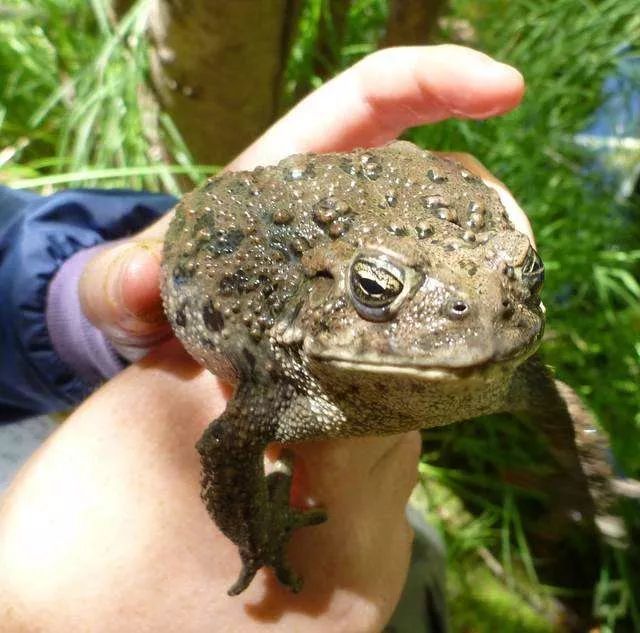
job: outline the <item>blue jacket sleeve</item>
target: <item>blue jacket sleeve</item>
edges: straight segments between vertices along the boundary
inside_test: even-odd
[[[63,363],[54,350],[48,335],[45,319],[47,286],[61,264],[78,251],[111,240],[125,237],[142,229],[173,206],[176,201],[172,196],[124,190],[71,190],[44,197],[30,192],[13,191],[0,186],[0,423],[17,420],[28,416],[67,408],[80,402],[91,391],[91,386],[85,383]]]

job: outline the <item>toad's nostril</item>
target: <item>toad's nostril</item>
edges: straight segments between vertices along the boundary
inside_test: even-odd
[[[464,317],[468,314],[470,310],[470,306],[467,302],[460,299],[456,299],[450,303],[449,307],[448,312],[449,317],[453,319],[460,319]]]

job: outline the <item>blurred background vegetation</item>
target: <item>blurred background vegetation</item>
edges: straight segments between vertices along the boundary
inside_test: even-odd
[[[181,193],[241,148],[282,111],[333,74],[384,44],[455,42],[473,46],[519,68],[527,79],[527,94],[521,107],[507,116],[483,122],[453,121],[410,131],[406,136],[428,148],[472,152],[507,184],[531,218],[548,274],[543,296],[549,315],[543,355],[561,378],[578,390],[610,435],[617,465],[625,474],[640,476],[640,192],[620,184],[640,163],[639,116],[624,131],[632,140],[622,157],[597,154],[584,138],[605,100],[604,79],[619,75],[622,59],[640,55],[640,16],[637,0],[459,0],[432,2],[380,0],[270,2],[240,3],[255,13],[286,7],[286,21],[269,23],[263,16],[232,15],[255,60],[277,39],[278,51],[242,85],[233,65],[243,61],[234,56],[224,65],[235,72],[215,79],[216,92],[208,96],[198,64],[174,64],[167,50],[180,48],[180,37],[154,25],[153,47],[148,36],[150,0],[110,3],[106,0],[0,0],[0,183],[47,192],[72,186],[133,187]],[[555,599],[586,602],[604,631],[640,631],[640,563],[637,550],[585,552],[595,563],[594,581],[586,587],[570,574],[561,586],[551,586],[541,577],[528,530],[540,508],[521,473],[535,469],[541,447],[533,447],[529,432],[503,417],[425,433],[420,495],[416,498],[442,533],[448,547],[451,615],[453,631],[552,631]],[[219,100],[222,93],[228,111],[237,95],[246,126],[217,125],[235,133],[217,143],[224,151],[217,155],[193,140],[207,125],[207,98]],[[625,86],[640,93],[639,65]],[[276,34],[271,40],[250,34],[257,25]],[[201,96],[206,115],[188,110]],[[640,524],[637,507],[627,510],[630,522]],[[170,3],[177,12],[189,2]],[[621,107],[607,114],[614,121]],[[206,28],[217,29],[212,16]]]

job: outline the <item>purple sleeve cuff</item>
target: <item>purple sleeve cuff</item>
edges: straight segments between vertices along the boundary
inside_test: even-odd
[[[46,322],[51,342],[60,359],[74,371],[76,375],[90,385],[95,386],[114,376],[126,366],[126,362],[120,358],[108,340],[100,330],[93,326],[83,313],[79,299],[78,286],[80,278],[86,264],[103,246],[98,246],[93,248],[81,250],[68,259],[59,269],[49,285],[46,306]]]

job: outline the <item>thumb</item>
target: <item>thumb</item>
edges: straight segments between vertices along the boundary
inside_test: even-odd
[[[143,356],[150,347],[169,337],[170,329],[164,315],[160,293],[160,271],[162,240],[138,239],[125,241],[99,251],[87,264],[79,282],[79,293],[81,305],[88,319],[106,335],[120,354],[133,362]]]

